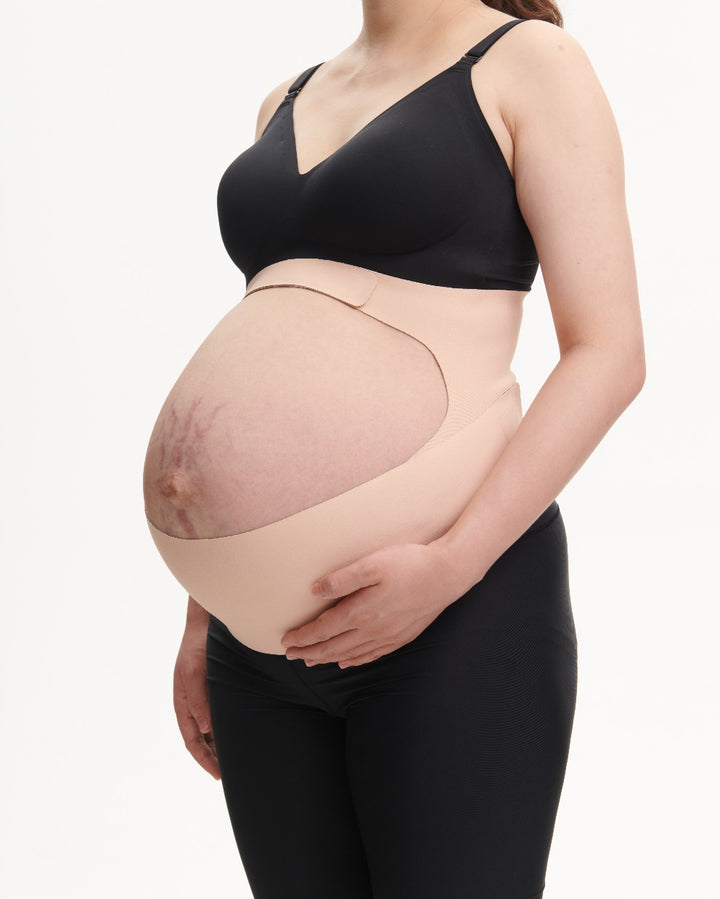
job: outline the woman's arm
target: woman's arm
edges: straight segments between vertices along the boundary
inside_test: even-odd
[[[173,673],[173,702],[178,726],[187,749],[196,761],[217,780],[221,778],[214,741],[207,687],[206,647],[209,621],[209,613],[189,595],[185,628]]]
[[[644,346],[633,250],[626,207],[622,147],[612,111],[587,56],[573,36],[546,22],[525,23],[515,34],[525,41],[514,65],[503,115],[513,135],[515,180],[519,205],[536,244],[559,345],[560,359],[525,414],[505,450],[454,526],[430,545],[440,550],[460,594],[471,587],[560,493],[642,387],[645,379]]]

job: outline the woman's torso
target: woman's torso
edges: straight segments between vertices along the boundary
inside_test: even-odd
[[[442,373],[427,345],[327,296],[298,287],[274,287],[247,296],[225,316],[198,349],[178,379],[162,407],[149,442],[144,477],[146,516],[162,531],[179,537],[204,538],[237,534],[257,528],[332,497],[403,462],[428,441],[441,424],[448,404]],[[436,66],[385,84],[371,102],[369,89],[350,119],[359,94],[332,94],[330,79],[292,113],[292,102],[282,101],[256,142],[227,168],[218,201],[224,242],[248,279],[284,254],[333,258],[426,283],[484,287],[488,300],[494,295],[525,297],[537,263],[514,206],[512,139],[502,116],[498,89],[507,61],[497,52],[469,69],[474,99],[485,118],[474,119],[463,86],[464,71]],[[414,136],[400,159],[387,159],[388,138],[418,107],[418,100],[443,108],[471,144],[451,143],[459,154],[477,140],[487,167],[482,171],[473,158],[464,158],[468,171],[456,171],[461,159],[444,159],[428,201],[421,203],[404,189],[425,190],[418,167],[429,154],[443,150],[432,122],[411,124]],[[458,235],[483,201],[484,191],[499,204],[510,239],[493,245],[491,237],[504,224],[477,219],[478,254],[495,252],[496,268],[486,282],[474,280],[473,263],[453,269],[455,254],[470,258]],[[382,162],[393,170],[405,159],[410,168],[391,180],[401,193],[387,191],[365,207],[368,171]],[[518,248],[514,260],[503,268],[501,255],[513,240]],[[412,246],[425,228],[434,239],[433,248]],[[341,130],[330,132],[330,108],[340,109]],[[481,36],[510,20],[504,16],[485,23]],[[439,92],[449,91],[457,107],[448,114]],[[263,153],[259,179],[250,184],[250,169],[259,159]],[[277,209],[271,231],[263,201]],[[432,220],[422,220],[429,206],[440,210]],[[301,231],[304,216],[315,233]],[[342,166],[356,173],[349,184]],[[383,151],[371,157],[373,143]],[[519,271],[516,283],[505,275]],[[296,242],[282,245],[291,232]]]

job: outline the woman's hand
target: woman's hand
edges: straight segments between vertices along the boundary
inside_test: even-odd
[[[216,779],[221,779],[212,731],[206,679],[207,675],[206,648],[209,614],[190,597],[186,626],[175,665],[173,681],[174,708],[180,731],[187,749],[198,763]]]
[[[311,621],[285,634],[280,642],[287,647],[286,658],[303,658],[307,665],[335,661],[343,668],[372,661],[412,641],[451,603],[464,593],[453,583],[452,570],[442,549],[436,544],[410,544],[391,545],[374,552],[343,568],[327,574],[313,585],[313,592],[325,599],[336,597],[340,600]]]

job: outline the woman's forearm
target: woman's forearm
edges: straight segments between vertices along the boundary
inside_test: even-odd
[[[430,545],[438,549],[459,597],[480,580],[492,565],[522,534],[557,496],[584,463],[616,420],[639,392],[644,382],[644,363],[618,361],[617,354],[590,345],[578,344],[565,352],[539,391],[502,454],[453,526]]]

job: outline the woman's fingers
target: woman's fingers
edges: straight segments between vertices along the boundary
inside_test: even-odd
[[[194,757],[203,768],[217,780],[221,779],[214,741],[212,733],[200,735],[199,750],[197,754],[193,753]]]
[[[340,668],[345,668],[368,663],[376,660],[383,656],[388,654],[398,648],[398,644],[393,643],[383,645],[349,658],[340,660],[338,664]]]
[[[212,731],[206,680],[206,667],[203,655],[203,659],[190,658],[181,672],[184,683],[187,707],[190,714],[197,724],[199,730],[204,734]]]
[[[291,659],[301,658],[307,663],[313,664],[337,660],[348,654],[355,653],[359,647],[364,647],[378,641],[364,637],[356,627],[322,641],[306,646],[291,646],[286,649],[286,658]]]
[[[183,639],[176,662],[173,681],[173,698],[176,717],[181,734],[186,747],[198,764],[216,779],[221,779],[212,731],[206,680],[206,667],[204,649],[190,646]]]

